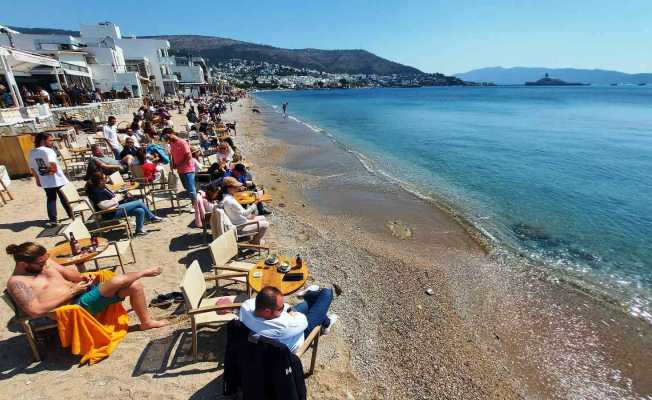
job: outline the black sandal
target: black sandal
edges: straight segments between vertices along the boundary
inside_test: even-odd
[[[171,296],[167,294],[160,294],[155,298],[150,301],[149,305],[150,307],[167,308],[171,306],[173,302]]]

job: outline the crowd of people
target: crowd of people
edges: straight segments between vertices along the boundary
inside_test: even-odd
[[[165,169],[177,175],[187,193],[195,213],[219,207],[241,234],[251,234],[250,242],[259,245],[270,225],[265,216],[270,213],[259,198],[247,207],[243,207],[234,196],[240,191],[259,190],[230,134],[235,131],[235,123],[227,125],[220,118],[230,104],[220,98],[180,98],[176,104],[187,106],[187,136],[178,132],[171,121],[170,107],[162,103],[145,105],[139,108],[125,129],[118,130],[116,117],[109,117],[101,132],[111,153],[105,154],[103,145],[93,143],[87,166],[85,192],[95,210],[110,211],[105,218],[132,216],[136,219],[135,236],[146,235],[145,224],[166,221],[153,213],[142,199],[113,192],[107,185],[107,176],[116,172],[127,175],[139,168],[145,183],[161,181]],[[15,260],[15,269],[7,284],[10,294],[20,308],[30,316],[44,315],[65,304],[77,304],[95,314],[113,304],[129,297],[143,330],[163,326],[167,322],[154,320],[148,311],[141,279],[161,274],[160,267],[114,276],[110,281],[100,284],[70,268],[62,267],[48,257],[47,250],[39,244],[28,242],[6,248]],[[282,293],[274,287],[265,287],[255,298],[244,302],[239,314],[240,321],[252,331],[283,343],[291,350],[296,350],[313,327],[321,325],[327,333],[338,317],[328,312],[333,296],[333,290],[312,285],[300,293],[304,301],[292,307],[286,304]],[[59,188],[69,183],[58,162],[52,135],[43,133],[36,135],[35,148],[30,154],[29,162],[37,185],[43,188],[46,194],[48,225],[57,225],[56,200],[58,195],[69,217],[74,217]],[[210,166],[201,164],[203,159],[214,159]],[[197,141],[201,146],[191,146],[189,141]],[[201,223],[203,219],[196,215],[195,221]],[[252,227],[251,221],[256,221],[256,231]],[[199,175],[207,178],[200,182]]]
[[[122,99],[134,97],[132,91],[125,86],[122,90],[117,90],[113,89],[104,93],[98,88],[92,89],[89,84],[75,83],[71,83],[70,85],[62,84],[59,89],[48,89],[44,86],[36,85],[29,86],[23,85],[18,89],[25,105],[46,104],[53,106],[66,107],[77,106],[90,103],[96,103],[111,99]],[[0,83],[0,108],[16,107],[17,106],[7,85]]]

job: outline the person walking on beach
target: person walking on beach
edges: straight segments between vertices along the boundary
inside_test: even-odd
[[[46,205],[49,222],[46,224],[49,226],[57,226],[57,211],[56,198],[58,196],[68,216],[72,219],[72,211],[67,204],[63,195],[58,189],[69,183],[57,161],[57,155],[53,149],[54,139],[52,135],[48,133],[38,133],[35,139],[35,148],[29,153],[28,160],[32,175],[34,176],[37,186],[42,187],[46,193]]]
[[[282,106],[283,114],[284,118],[287,118],[287,114],[288,102],[284,102]]]

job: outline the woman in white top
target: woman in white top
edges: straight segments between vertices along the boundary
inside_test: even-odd
[[[218,160],[224,162],[228,168],[233,160],[234,152],[232,148],[230,147],[228,143],[224,142],[220,142],[217,147],[217,151],[215,154]]]
[[[237,229],[239,233],[250,233],[255,234],[251,241],[254,244],[259,244],[269,225],[268,221],[263,216],[259,216],[255,214],[259,200],[245,209],[237,201],[233,196],[234,193],[241,191],[242,185],[238,180],[232,177],[227,177],[223,179],[222,201],[223,208],[231,223],[237,226],[253,222],[257,222],[258,224],[251,224]]]

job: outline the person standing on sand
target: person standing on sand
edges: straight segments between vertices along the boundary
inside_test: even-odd
[[[117,132],[116,119],[114,116],[109,116],[106,124],[103,128],[103,135],[107,143],[111,149],[115,158],[115,159],[119,160],[120,154],[122,150],[122,146],[119,141]]]
[[[53,261],[44,247],[32,242],[26,242],[19,245],[11,244],[6,249],[7,253],[13,256],[15,263],[15,268],[7,283],[7,289],[19,308],[31,317],[43,316],[53,311],[60,306],[70,304],[79,305],[93,315],[103,311],[111,304],[122,302],[128,296],[132,307],[140,321],[140,329],[145,330],[165,326],[169,322],[154,320],[148,310],[143,286],[139,280],[144,277],[154,277],[161,273],[161,267],[154,267],[141,271],[118,275],[103,283],[97,283],[91,276],[83,276],[74,268],[66,268]]]
[[[57,210],[56,199],[58,195],[61,202],[69,217],[72,218],[72,211],[67,204],[63,195],[58,189],[69,183],[57,161],[57,155],[53,149],[54,139],[52,135],[48,133],[38,133],[35,139],[35,148],[29,152],[28,162],[32,173],[36,181],[37,186],[42,187],[46,193],[46,203],[48,218],[48,226],[57,226]]]
[[[284,102],[282,106],[283,114],[284,118],[287,118],[287,114],[288,102]]]
[[[163,132],[163,136],[165,136],[170,146],[171,162],[171,167],[177,170],[178,174],[183,186],[190,196],[193,208],[195,207],[196,201],[195,168],[190,147],[187,141],[178,137],[172,129],[166,128]]]

